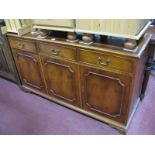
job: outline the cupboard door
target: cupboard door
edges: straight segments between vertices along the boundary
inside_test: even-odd
[[[77,65],[65,61],[59,60],[55,60],[57,59],[47,57],[42,55],[41,58],[43,66],[43,69],[47,86],[48,94],[58,99],[60,99],[77,106],[80,106],[78,95],[77,82]]]
[[[19,74],[21,78],[22,84],[37,90],[45,92],[44,91],[44,84],[42,78],[40,66],[39,60],[37,55],[33,54],[32,53],[19,50],[13,50],[14,55],[15,59]]]
[[[82,66],[80,67],[81,81],[82,97],[83,107],[84,109],[95,113],[101,115],[108,117],[121,122],[125,122],[125,121],[127,114],[127,106],[130,94],[130,88],[131,78],[125,75],[111,72],[102,70],[100,69],[96,69]]]

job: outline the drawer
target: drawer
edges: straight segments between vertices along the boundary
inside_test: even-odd
[[[23,40],[19,39],[9,38],[9,41],[12,48],[18,49],[30,52],[36,52],[37,50],[36,49],[35,42],[27,40]]]
[[[79,52],[79,58],[81,62],[85,63],[99,65],[97,66],[111,68],[117,70],[123,71],[126,72],[131,72],[131,74],[134,70],[134,61],[129,59],[126,59],[119,57],[101,53],[95,53],[95,51],[82,50],[82,48]]]
[[[68,47],[63,46],[54,44],[38,43],[39,51],[40,52],[46,54],[50,56],[54,56],[61,57],[69,59],[76,60],[76,48]]]

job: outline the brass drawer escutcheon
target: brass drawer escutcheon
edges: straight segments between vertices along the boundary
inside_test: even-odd
[[[105,60],[107,61],[103,62],[102,57],[99,56],[98,59],[99,64],[104,66],[108,66],[110,62],[110,59],[109,58]]]

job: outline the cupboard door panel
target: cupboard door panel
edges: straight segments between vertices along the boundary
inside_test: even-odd
[[[91,111],[100,115],[103,115],[114,119],[118,119],[121,121],[125,121],[126,116],[127,114],[127,105],[130,93],[129,88],[129,87],[131,80],[128,76],[116,73],[108,72],[103,70],[90,68],[88,67],[81,66],[80,70],[81,74],[82,94],[83,105],[85,110]]]
[[[13,50],[14,52],[13,51],[15,58],[15,59],[20,76],[23,84],[29,86],[27,87],[32,87],[34,89],[41,90],[39,91],[44,91],[44,84],[42,78],[40,67],[40,62],[39,64],[38,56],[34,54],[28,52],[17,50]]]
[[[68,102],[74,105],[80,106],[78,97],[77,86],[77,66],[74,64],[68,62],[62,61],[47,57],[42,55],[41,58],[42,60],[44,73],[47,86],[48,93],[52,96],[57,98]]]

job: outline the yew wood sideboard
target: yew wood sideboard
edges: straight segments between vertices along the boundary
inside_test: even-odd
[[[23,89],[29,91],[56,102],[57,103],[89,116],[106,123],[124,133],[128,128],[141,97],[142,85],[144,79],[145,67],[148,57],[149,44],[151,37],[150,33],[146,35],[140,39],[135,49],[131,50],[126,49],[123,47],[94,43],[90,45],[83,45],[78,42],[74,43],[67,42],[65,39],[61,39],[51,40],[50,38],[42,39],[30,34],[22,36],[18,36],[14,34],[8,34],[8,38],[12,49],[12,51],[21,80]]]

